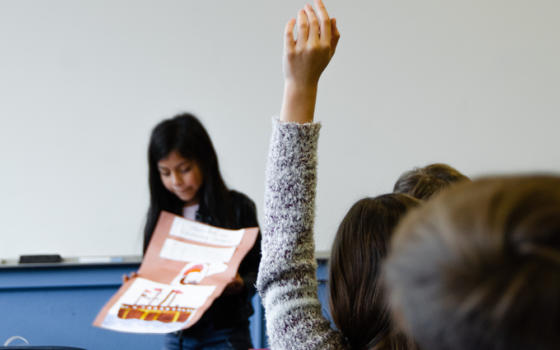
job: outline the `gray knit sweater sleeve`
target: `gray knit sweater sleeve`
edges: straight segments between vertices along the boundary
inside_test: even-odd
[[[344,341],[340,333],[330,328],[329,322],[323,317],[317,294],[316,263],[314,255],[315,249],[313,235],[314,209],[316,186],[317,143],[321,124],[308,124],[284,123],[274,120],[266,174],[264,219],[262,243],[262,254],[257,281],[257,287],[265,307],[267,330],[271,349],[291,350],[296,349],[345,349]]]

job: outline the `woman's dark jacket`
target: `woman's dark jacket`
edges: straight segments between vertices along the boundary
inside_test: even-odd
[[[255,244],[242,261],[238,271],[244,282],[243,290],[237,294],[223,295],[217,298],[199,321],[193,326],[183,331],[183,336],[193,335],[212,324],[214,329],[232,328],[240,326],[248,325],[248,319],[254,312],[251,302],[256,290],[255,285],[261,254],[261,236],[259,231]],[[231,200],[231,204],[234,211],[233,223],[224,227],[224,225],[219,225],[220,220],[217,220],[206,213],[205,208],[201,206],[195,215],[197,221],[216,226],[229,229],[237,229],[251,227],[258,227],[258,223],[256,207],[253,201],[245,195],[239,192],[230,190]]]

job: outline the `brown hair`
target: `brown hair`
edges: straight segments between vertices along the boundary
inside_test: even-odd
[[[352,349],[385,349],[407,349],[407,339],[393,330],[387,305],[379,281],[381,259],[386,256],[390,237],[399,220],[408,209],[417,205],[419,200],[404,194],[388,194],[373,198],[365,198],[355,203],[348,212],[339,227],[332,247],[329,273],[330,307],[334,323],[347,339]]]
[[[399,226],[393,239],[391,252],[384,266],[384,270],[392,308],[412,336],[424,350],[473,350],[557,349],[560,342],[560,242],[560,177],[549,176],[515,177],[484,179],[460,185],[438,196],[419,209],[412,211]]]
[[[416,168],[406,172],[401,175],[395,184],[393,191],[396,193],[406,193],[416,198],[426,200],[434,194],[454,183],[461,181],[469,181],[468,177],[464,175],[454,168],[446,164],[440,163],[434,163],[421,168]]]

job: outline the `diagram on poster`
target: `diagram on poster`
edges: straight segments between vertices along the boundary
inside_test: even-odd
[[[188,263],[183,269],[179,275],[174,279],[173,284],[176,285],[189,285],[198,284],[204,277],[215,274],[223,272],[227,269],[227,265],[222,263],[215,263],[211,264],[205,263]]]
[[[176,329],[178,324],[186,324],[196,311],[214,291],[215,286],[196,286],[192,285],[180,286],[170,286],[141,278],[137,278],[117,302],[112,306],[103,322],[103,327],[121,331],[141,333],[151,333],[155,326],[160,330],[170,332]]]
[[[145,256],[137,275],[126,282],[101,310],[94,322],[95,326],[122,332],[145,333],[169,333],[190,327],[196,323],[216,298],[220,296],[227,284],[234,279],[241,261],[254,244],[258,233],[258,228],[248,228],[240,230],[226,230],[182,218],[166,212],[162,212],[155,229]]]

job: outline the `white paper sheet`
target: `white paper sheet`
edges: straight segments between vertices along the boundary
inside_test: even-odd
[[[193,262],[210,263],[228,263],[235,251],[235,247],[227,248],[223,248],[209,247],[191,244],[178,241],[178,240],[167,238],[160,252],[160,257],[172,260]]]
[[[224,246],[235,246],[239,244],[243,236],[244,230],[228,230],[215,228],[195,222],[177,217],[176,217],[173,222],[170,232],[170,235],[202,243]]]

